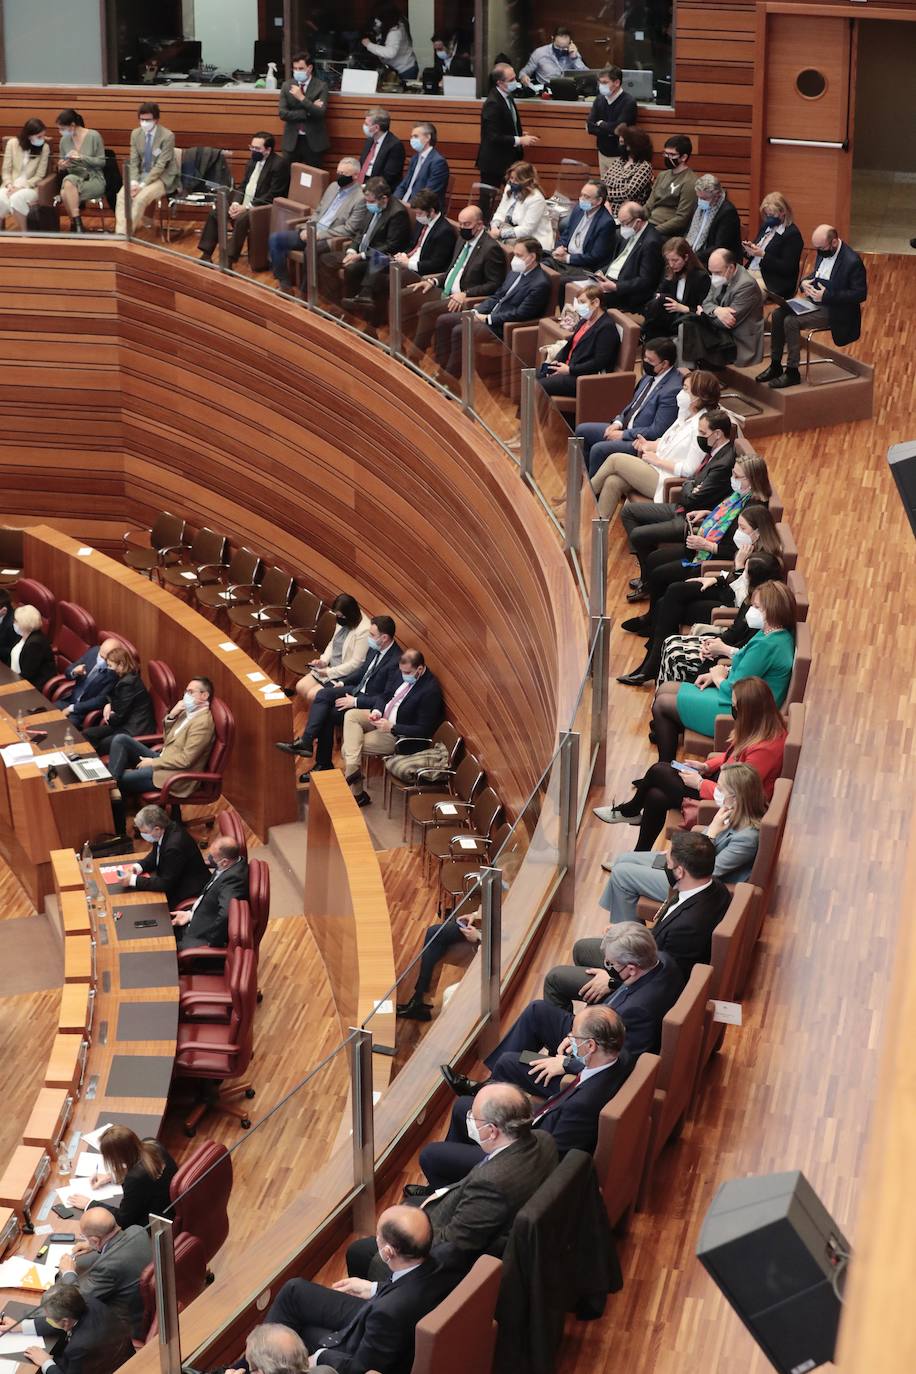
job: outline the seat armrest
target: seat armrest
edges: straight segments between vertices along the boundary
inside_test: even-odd
[[[676,503],[681,493],[684,483],[682,478],[675,476],[665,477],[664,486],[663,500],[668,503]]]
[[[717,624],[729,625],[734,623],[738,615],[738,610],[733,607],[723,607],[714,608],[712,615],[712,623]]]
[[[401,736],[397,738],[394,753],[402,753],[401,746],[405,744],[423,744],[430,745],[432,742],[429,737],[419,737]],[[453,770],[441,770],[450,772]],[[438,772],[439,770],[433,770]]]
[[[161,733],[157,734],[153,734],[136,736],[137,742],[142,743],[150,747],[154,747],[160,745],[164,742],[164,737]]]
[[[712,821],[717,813],[718,808],[714,800],[701,799],[698,806],[697,821],[698,824],[708,826]]]
[[[190,780],[198,783],[207,782],[222,782],[223,775],[218,773],[190,771],[180,771],[169,775],[160,790],[160,794],[163,799],[168,799],[172,788],[176,783]],[[178,801],[189,801],[191,798],[179,798]]]

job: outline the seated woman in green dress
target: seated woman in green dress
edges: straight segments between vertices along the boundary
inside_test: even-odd
[[[70,220],[71,232],[84,233],[80,211],[82,206],[89,201],[104,196],[106,188],[104,173],[105,163],[105,150],[103,138],[98,131],[86,129],[81,115],[75,109],[65,109],[58,115],[57,124],[60,135],[60,157],[58,168],[62,175],[61,200]]]
[[[767,683],[778,706],[783,706],[792,672],[795,652],[796,604],[793,594],[786,584],[770,581],[754,589],[746,619],[749,628],[756,625],[757,631],[743,648],[734,655],[729,664],[719,664],[692,683],[663,683],[657,691],[652,710],[653,732],[660,762],[669,762],[675,759],[680,731],[686,728],[711,738],[714,734],[716,715],[731,713],[733,684],[748,677],[758,677]]]

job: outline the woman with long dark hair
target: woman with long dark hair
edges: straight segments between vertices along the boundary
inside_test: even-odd
[[[46,126],[40,118],[34,117],[26,120],[18,136],[9,137],[5,146],[0,187],[0,227],[7,216],[12,215],[21,231],[26,230],[28,212],[38,199],[37,185],[47,174],[51,147],[46,137]]]

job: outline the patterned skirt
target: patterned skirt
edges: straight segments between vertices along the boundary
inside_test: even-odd
[[[659,671],[657,677],[657,685],[667,681],[694,683],[699,675],[713,665],[701,657],[701,649],[702,637],[720,634],[722,627],[698,624],[692,627],[692,633],[688,635],[674,635],[667,637],[664,643]]]

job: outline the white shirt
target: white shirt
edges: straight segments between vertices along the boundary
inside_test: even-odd
[[[388,131],[384,131],[377,136],[370,151],[368,166],[366,168],[365,179],[367,179],[372,175],[375,162],[377,158],[380,146]]]
[[[614,1066],[618,1062],[616,1056],[615,1059],[593,1067],[586,1067],[579,1073],[579,1082],[578,1086],[585,1082],[591,1077],[593,1077],[604,1070]]]
[[[486,233],[486,229],[481,229],[480,233],[474,238],[466,242],[465,246],[468,250],[466,257],[459,271],[451,282],[449,295],[453,295],[461,289],[461,281],[475,247],[482,236]]]
[[[10,666],[13,672],[20,673],[20,660],[25,641],[25,637],[20,636],[17,642],[11,651]]]
[[[432,149],[432,144],[430,144],[417,155],[417,161],[414,168],[402,199],[402,203],[409,203],[413,188],[418,177],[423,163],[427,158]]]
[[[665,480],[672,475],[685,478],[695,475],[705,455],[697,443],[698,423],[705,411],[680,416],[658,440],[656,446],[656,456],[674,464],[673,472],[659,469],[659,480],[653,498],[656,502],[663,501]]]
[[[391,1272],[391,1282],[394,1283],[408,1274],[425,1262],[421,1260],[414,1264],[400,1270]],[[372,1290],[370,1296],[374,1297],[377,1293],[379,1288],[379,1282],[377,1281],[372,1284]],[[315,1355],[320,1355],[324,1348],[320,1348]]]
[[[394,68],[400,76],[418,63],[405,25],[401,23],[389,29],[383,43],[365,42],[365,48]]]
[[[657,924],[662,925],[666,919],[670,916],[680,902],[688,897],[692,897],[712,886],[712,879],[710,878],[705,882],[684,892],[676,888],[674,898],[664,915]]]
[[[611,262],[605,270],[605,275],[612,280],[616,281],[623,266],[636,244],[643,230],[633,235],[626,243],[625,247]]]
[[[428,237],[429,232],[432,227],[438,220],[440,216],[437,214],[429,218],[427,226],[421,226],[421,232],[416,245],[411,251],[408,256],[407,265],[412,271],[417,271],[422,247]]]
[[[408,683],[402,683],[393,696],[386,705],[383,711],[383,716],[393,724],[396,722],[398,713],[401,705],[406,697],[415,685],[415,681]]]
[[[825,282],[829,281],[840,250],[843,242],[839,240],[836,251],[832,257],[826,258],[821,258],[816,264],[814,275],[821,282]]]

